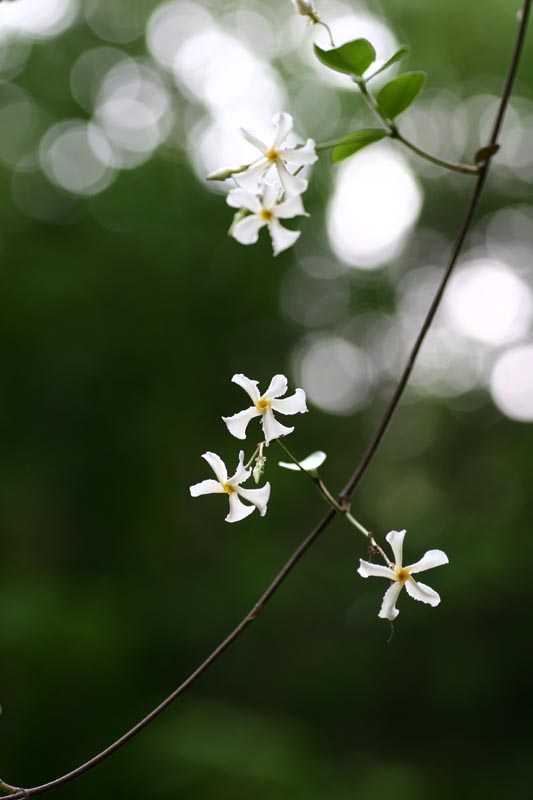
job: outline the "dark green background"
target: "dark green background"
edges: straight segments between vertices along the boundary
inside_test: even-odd
[[[228,380],[237,371],[266,382],[274,372],[289,370],[289,353],[301,332],[279,313],[279,284],[295,258],[291,250],[273,261],[266,235],[252,251],[225,237],[230,214],[221,197],[202,188],[187,166],[156,155],[142,167],[125,173],[95,201],[78,199],[72,223],[52,226],[25,217],[11,200],[9,169],[1,169],[0,466],[1,559],[0,564],[0,776],[27,787],[59,776],[110,743],[170,692],[235,625],[324,510],[305,479],[277,469],[273,452],[268,476],[274,488],[268,515],[229,527],[222,498],[190,499],[187,486],[209,475],[199,456],[209,448],[234,461],[239,446],[230,440],[219,416],[241,409],[242,395]],[[532,657],[530,644],[532,427],[505,419],[490,402],[477,408],[409,395],[355,500],[356,514],[377,533],[406,526],[408,561],[433,546],[446,550],[452,565],[427,577],[444,598],[436,611],[402,596],[394,640],[388,644],[389,627],[377,618],[383,584],[359,579],[354,569],[366,548],[341,521],[335,521],[242,639],[191,691],[135,741],[95,771],[55,794],[60,798],[320,798],[369,800],[523,796],[530,786]],[[409,68],[427,68],[432,89],[444,88],[451,71],[472,95],[481,87],[501,85],[516,28],[516,1],[386,0],[382,9],[399,39],[413,46]],[[342,485],[362,453],[391,389],[386,385],[364,412],[350,417],[328,415],[317,410],[299,419],[290,443],[298,454],[322,447],[330,454],[323,474],[333,489]],[[81,115],[69,91],[68,72],[77,55],[101,42],[81,22],[57,39],[34,45],[25,71],[16,78],[57,120]],[[427,180],[422,223],[450,238],[459,222],[470,183]],[[351,312],[389,308],[396,266],[390,271],[350,277]],[[306,202],[320,225],[330,167],[323,163]],[[120,212],[129,232],[116,234],[100,225],[91,211],[96,201]],[[532,43],[530,39],[518,85],[520,95],[531,98]],[[513,205],[512,191],[501,197],[489,184],[482,210]],[[141,38],[125,49],[143,54]],[[399,273],[413,266],[413,259],[398,264]]]

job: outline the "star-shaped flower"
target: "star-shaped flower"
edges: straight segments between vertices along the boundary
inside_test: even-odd
[[[274,256],[293,245],[300,235],[301,231],[294,231],[284,228],[278,220],[283,219],[289,219],[299,215],[310,216],[305,212],[300,195],[291,197],[282,202],[278,202],[279,188],[266,184],[261,198],[242,189],[234,189],[228,193],[227,202],[232,208],[245,209],[251,213],[239,219],[233,223],[229,231],[230,235],[242,244],[253,244],[257,242],[260,229],[267,225],[272,241]]]
[[[246,171],[234,176],[238,184],[244,189],[252,194],[257,193],[259,185],[273,166],[276,171],[280,182],[287,196],[300,195],[307,187],[307,181],[289,171],[287,164],[299,167],[315,163],[318,159],[315,149],[315,143],[313,139],[308,139],[304,145],[300,147],[287,148],[282,146],[293,127],[293,120],[290,114],[282,112],[274,115],[272,122],[276,130],[272,144],[268,146],[247,131],[241,128],[241,132],[245,139],[260,151],[262,155],[258,162],[253,163]]]
[[[275,439],[293,432],[294,428],[284,426],[275,419],[273,412],[276,411],[282,414],[289,415],[307,412],[305,392],[299,387],[292,396],[279,400],[286,392],[288,387],[287,378],[282,375],[275,375],[265,393],[261,395],[258,388],[258,382],[247,378],[242,374],[237,374],[232,377],[232,381],[243,388],[253,402],[253,406],[229,417],[222,418],[226,424],[230,433],[238,439],[245,439],[247,426],[251,419],[262,416],[262,425],[266,444]]]
[[[262,517],[266,514],[271,488],[269,482],[259,489],[245,489],[239,486],[251,476],[251,469],[244,468],[244,454],[242,450],[239,454],[239,460],[235,474],[229,478],[225,464],[219,456],[211,452],[204,453],[202,457],[207,461],[215,474],[217,480],[207,479],[190,487],[190,492],[193,497],[214,493],[224,493],[228,495],[230,510],[225,519],[228,523],[239,521],[250,515],[257,507]],[[246,505],[240,501],[240,497],[252,503],[252,505]]]
[[[415,580],[412,575],[450,562],[444,552],[440,550],[428,550],[418,562],[406,567],[402,566],[403,556],[403,543],[406,531],[392,531],[387,534],[386,538],[392,549],[395,561],[388,566],[384,566],[368,562],[361,559],[358,573],[365,578],[372,576],[388,578],[392,583],[385,593],[380,611],[378,616],[393,621],[399,613],[395,606],[397,599],[404,585],[408,594],[415,599],[436,607],[440,602],[440,597],[438,593],[428,586]]]

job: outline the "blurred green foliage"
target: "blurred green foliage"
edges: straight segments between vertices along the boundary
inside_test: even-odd
[[[275,447],[268,455],[273,494],[268,515],[232,527],[224,523],[225,504],[217,498],[190,499],[187,486],[208,476],[199,454],[210,448],[234,462],[239,446],[230,440],[219,417],[238,410],[243,398],[228,379],[237,370],[265,382],[275,371],[288,372],[288,357],[299,332],[279,311],[279,286],[295,255],[290,251],[273,261],[266,238],[250,250],[225,237],[230,216],[223,200],[200,185],[183,159],[170,162],[158,154],[93,199],[70,199],[69,224],[51,225],[26,217],[12,201],[9,169],[0,171],[2,246],[0,515],[2,536],[0,595],[0,776],[29,787],[69,770],[121,734],[178,684],[238,621],[321,514],[321,502],[304,479],[277,469]],[[532,740],[529,709],[533,671],[528,629],[532,555],[531,427],[504,419],[492,405],[428,400],[411,395],[401,407],[387,439],[354,500],[355,513],[378,534],[406,526],[408,561],[433,546],[447,550],[451,565],[430,575],[444,602],[434,611],[402,595],[394,639],[377,616],[383,586],[360,580],[354,571],[366,548],[340,520],[333,523],[247,633],[176,706],[131,744],[89,775],[57,792],[56,797],[203,798],[410,800],[522,796],[528,791]],[[513,2],[494,0],[468,4],[457,0],[391,0],[369,3],[413,49],[410,64],[427,70],[433,87],[445,87],[452,73],[468,92],[501,85],[516,25]],[[323,447],[330,457],[322,472],[332,488],[341,486],[365,447],[386,400],[386,391],[359,415],[335,417],[315,410],[300,419],[290,444],[298,455]],[[16,78],[55,120],[81,114],[69,91],[68,70],[81,51],[100,42],[81,22],[55,40],[34,44],[25,70]],[[421,223],[450,237],[460,218],[469,183],[430,181]],[[351,314],[390,306],[390,276],[381,272],[349,276]],[[324,166],[307,202],[315,221],[322,213],[328,172]],[[518,81],[521,93],[531,96],[532,38]],[[513,203],[491,186],[484,202],[484,211]],[[143,55],[145,42],[139,38],[126,49]],[[97,221],[104,214],[115,221],[115,231]]]

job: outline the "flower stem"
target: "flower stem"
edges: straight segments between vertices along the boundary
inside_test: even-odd
[[[278,438],[276,441],[285,454],[306,474],[311,478],[326,501],[335,511],[345,517],[349,524],[363,534],[368,541],[371,547],[380,554],[387,566],[390,566],[391,562],[382,548],[377,543],[374,538],[372,533],[365,528],[351,513],[349,505],[342,500],[337,500],[330,491],[316,470],[311,472],[305,469],[298,460],[284,444]]]
[[[348,509],[343,512],[346,519],[368,539],[370,546],[380,554],[387,566],[391,566],[391,562],[382,548],[376,541],[372,533],[364,528],[364,526],[355,519]]]
[[[389,136],[398,141],[420,157],[436,165],[449,170],[463,174],[476,175],[480,173],[480,166],[470,165],[448,161],[435,156],[420,148],[401,134],[394,122],[383,115],[373,94],[368,90],[367,83],[362,79],[353,79],[359,89],[364,100],[379,120],[385,127]]]
[[[2,791],[8,794],[10,794],[21,791],[21,789],[17,787],[12,786],[6,783],[0,779],[0,791]]]
[[[252,456],[248,462],[244,466],[245,469],[249,469],[256,458],[260,452],[262,443],[259,443],[256,448]]]
[[[325,28],[328,34],[331,46],[333,48],[335,47],[335,43],[333,37],[332,32],[328,24],[326,23],[322,20],[317,17],[312,21],[316,24],[320,25]]]

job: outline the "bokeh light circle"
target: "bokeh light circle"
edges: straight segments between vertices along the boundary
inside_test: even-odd
[[[530,288],[503,263],[488,258],[473,260],[452,278],[445,299],[445,312],[451,326],[467,336],[490,345],[502,345],[513,341],[527,334],[533,320],[533,296]]]
[[[490,389],[493,400],[499,409],[507,416],[515,420],[527,422],[533,422],[533,345],[529,344],[515,347],[503,353],[494,366],[490,380]]]
[[[294,355],[294,365],[298,380],[306,392],[311,403],[325,411],[332,413],[345,414],[358,410],[366,405],[370,397],[374,379],[374,372],[365,352],[344,339],[334,335],[321,334],[308,337],[297,350]]]
[[[77,16],[79,8],[79,0],[22,0],[22,2],[5,2],[0,5],[0,40],[9,35],[32,40],[55,37],[72,25]]]
[[[331,246],[336,255],[351,266],[363,269],[375,269],[400,253],[406,237],[418,218],[422,204],[422,192],[405,160],[388,146],[375,146],[341,164],[336,177],[335,188],[328,207],[327,226]]]
[[[106,188],[116,175],[111,165],[112,159],[112,148],[104,134],[98,126],[78,120],[72,120],[52,126],[43,138],[40,148],[40,158],[43,171],[52,183],[74,194],[90,196],[96,194]]]

